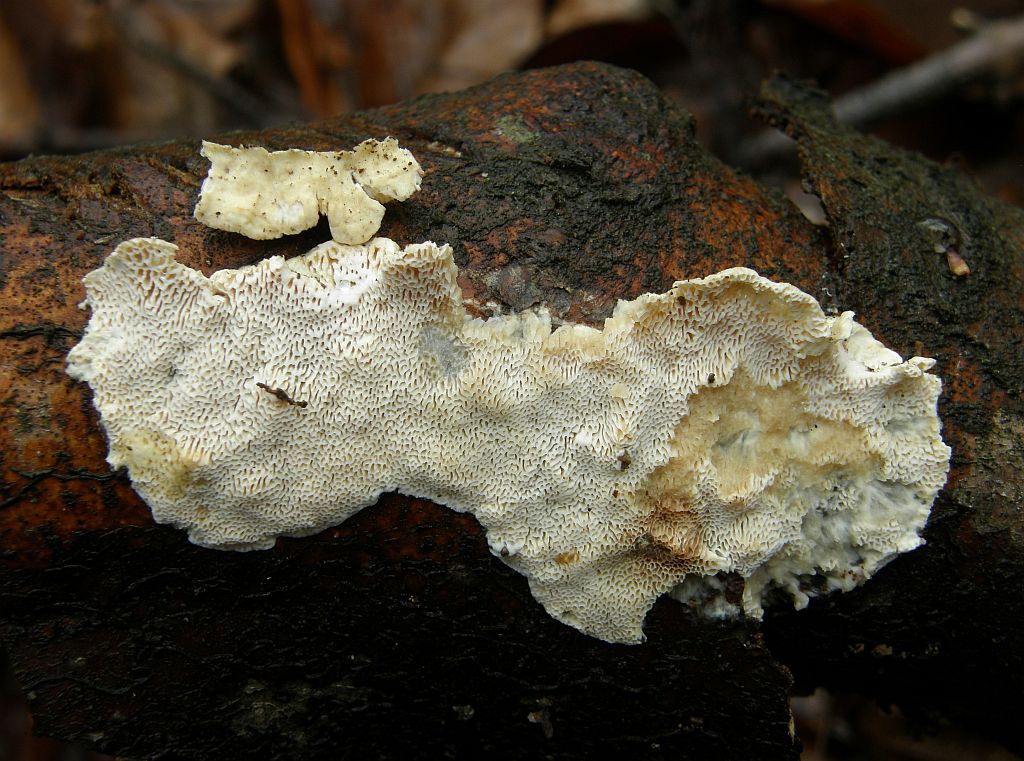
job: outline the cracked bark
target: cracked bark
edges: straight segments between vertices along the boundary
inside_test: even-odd
[[[387,213],[381,233],[402,241],[429,239],[453,243],[466,297],[521,309],[542,301],[565,319],[597,324],[619,299],[666,289],[672,281],[742,264],[815,294],[825,307],[853,308],[877,336],[901,353],[937,356],[946,383],[941,407],[954,470],[926,532],[928,546],[896,561],[857,592],[815,602],[803,613],[772,610],[765,623],[704,621],[671,600],[659,602],[647,619],[648,643],[635,647],[601,644],[553,621],[530,596],[525,580],[490,556],[476,521],[429,503],[391,495],[338,528],[254,554],[200,550],[171,527],[156,526],[124,477],[105,468],[105,443],[85,387],[63,375],[63,358],[86,322],[80,281],[121,239],[152,234],[178,243],[184,263],[205,271],[248,264],[272,253],[295,255],[328,237],[326,226],[270,244],[203,228],[190,217],[206,167],[192,141],[137,147],[70,158],[41,157],[0,166],[0,525],[0,639],[31,702],[39,732],[134,758],[478,756],[571,758],[615,751],[637,756],[797,757],[787,706],[792,671],[799,685],[856,689],[930,716],[951,717],[1020,748],[1005,718],[1019,710],[1020,648],[1014,647],[1024,599],[1022,529],[1022,214],[983,196],[958,174],[837,126],[819,97],[779,79],[766,91],[763,113],[799,139],[806,172],[830,217],[826,229],[811,226],[782,198],[725,167],[694,144],[691,120],[634,73],[590,63],[501,77],[488,85],[303,127],[223,136],[220,141],[325,150],[350,147],[368,136],[395,135],[428,170],[420,193]],[[955,279],[918,224],[931,218],[949,221],[972,275]]]

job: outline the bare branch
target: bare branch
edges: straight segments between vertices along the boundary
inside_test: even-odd
[[[990,22],[979,27],[975,34],[961,42],[911,65],[891,72],[875,82],[837,98],[834,103],[834,112],[840,122],[858,127],[864,127],[940,99],[971,84],[987,80],[1006,81],[1024,68],[1024,15],[1012,19]],[[792,149],[793,141],[776,130],[766,130],[752,137],[738,148],[736,161],[747,168],[764,166]]]

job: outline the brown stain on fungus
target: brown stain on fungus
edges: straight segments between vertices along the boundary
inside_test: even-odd
[[[576,562],[580,559],[580,554],[578,550],[574,549],[573,550],[565,551],[558,553],[555,557],[555,562],[560,565],[568,565]]]

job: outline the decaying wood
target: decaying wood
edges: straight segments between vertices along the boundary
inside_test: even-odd
[[[939,406],[944,438],[953,450],[950,477],[936,503],[924,535],[929,545],[891,563],[881,576],[853,593],[823,600],[799,616],[781,610],[764,627],[773,652],[791,668],[801,686],[821,685],[871,695],[919,717],[941,717],[962,723],[1019,751],[1024,746],[1011,721],[1024,706],[1024,666],[1019,629],[1024,617],[1024,222],[1022,210],[986,197],[962,174],[837,125],[823,97],[778,79],[765,87],[763,115],[796,138],[806,180],[821,200],[828,219],[832,270],[838,277],[836,299],[855,311],[881,340],[904,355],[924,352],[938,359],[944,386]],[[949,253],[954,252],[969,266],[969,276],[952,271]]]
[[[1016,632],[1023,601],[1022,510],[1022,214],[981,196],[962,176],[837,127],[818,98],[779,81],[767,95],[765,113],[796,135],[830,221],[827,229],[812,226],[782,199],[710,158],[693,140],[691,121],[635,73],[584,64],[501,77],[486,86],[293,129],[219,136],[221,142],[327,150],[390,134],[413,151],[427,171],[421,192],[387,212],[382,233],[402,242],[429,239],[453,244],[466,297],[519,310],[543,301],[561,318],[597,324],[619,299],[665,290],[672,281],[742,264],[811,292],[827,307],[853,308],[876,335],[901,353],[937,356],[946,384],[941,408],[955,467],[926,534],[930,545],[895,562],[859,591],[816,603],[803,613],[773,612],[765,624],[706,621],[671,600],[658,603],[647,620],[648,643],[636,647],[605,645],[551,620],[529,594],[525,580],[491,557],[476,521],[424,501],[391,496],[335,529],[264,552],[230,553],[195,548],[172,527],[156,526],[123,475],[105,467],[105,443],[87,390],[63,374],[63,358],[84,327],[81,280],[121,239],[152,234],[178,243],[181,260],[208,273],[278,254],[297,255],[328,236],[325,227],[270,244],[204,228],[190,216],[206,166],[192,141],[61,158],[43,157],[0,166],[0,553],[0,639],[30,700],[39,732],[133,758],[501,757],[566,758],[620,752],[639,757],[795,758],[787,701],[791,668],[800,683],[854,688],[966,721],[998,736],[997,717],[1021,707],[1006,681],[1022,672]],[[968,702],[941,683],[951,671],[978,688]],[[972,274],[954,278],[938,245],[954,247]],[[943,219],[951,239],[935,243],[919,222]]]

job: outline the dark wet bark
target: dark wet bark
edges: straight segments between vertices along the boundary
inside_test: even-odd
[[[63,375],[63,358],[84,326],[81,279],[122,239],[151,234],[176,242],[183,262],[207,271],[304,251],[327,236],[325,225],[286,241],[263,243],[204,228],[190,217],[206,166],[192,141],[0,165],[0,548],[0,639],[32,703],[37,731],[135,758],[480,757],[565,758],[622,752],[637,757],[795,758],[787,704],[791,667],[801,684],[854,688],[976,724],[998,735],[995,719],[1021,704],[1001,688],[1021,673],[1017,629],[1021,616],[1021,355],[1022,229],[1020,213],[982,196],[957,174],[835,126],[813,96],[780,82],[769,94],[765,111],[801,136],[805,161],[831,219],[828,229],[812,227],[784,200],[720,164],[693,142],[691,121],[637,74],[591,63],[502,77],[486,86],[293,129],[222,136],[225,141],[320,149],[346,148],[369,136],[395,135],[428,170],[421,193],[389,210],[381,233],[400,241],[431,239],[453,244],[466,297],[519,309],[544,302],[565,319],[596,323],[621,299],[739,264],[797,285],[830,306],[856,309],[870,329],[901,353],[937,355],[946,384],[941,408],[955,468],[927,532],[929,546],[893,563],[860,591],[814,604],[804,613],[773,612],[766,624],[703,621],[673,601],[661,601],[648,617],[646,645],[608,646],[553,621],[531,597],[525,580],[491,557],[476,521],[426,502],[391,496],[338,528],[259,553],[200,550],[171,527],[156,526],[122,474],[111,474],[104,463],[105,443],[86,387]],[[951,223],[972,275],[956,280],[916,223],[934,217]],[[942,683],[952,672],[978,686],[970,706]]]
[[[905,356],[922,352],[939,360],[936,370],[945,383],[939,407],[945,440],[953,449],[950,478],[936,503],[924,535],[929,545],[891,563],[878,578],[853,593],[822,600],[800,615],[780,610],[763,627],[773,653],[791,668],[800,686],[860,692],[896,704],[912,716],[955,720],[1019,750],[1024,747],[1015,724],[1024,704],[1024,665],[1021,628],[1024,617],[1024,245],[1024,212],[986,196],[962,173],[836,125],[822,96],[779,77],[765,86],[763,113],[797,139],[804,173],[826,210],[837,300],[861,319],[881,340]],[[968,264],[970,275],[955,278],[947,261],[951,249]]]

